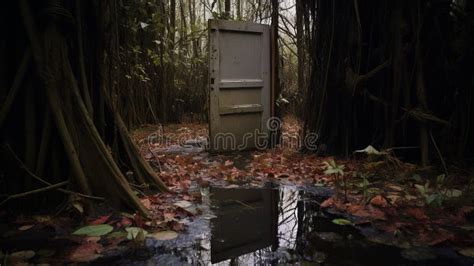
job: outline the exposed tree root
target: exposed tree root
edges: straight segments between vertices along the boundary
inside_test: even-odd
[[[133,191],[114,158],[105,136],[99,134],[92,117],[92,106],[87,85],[87,78],[83,59],[84,53],[81,47],[79,54],[80,65],[79,70],[82,90],[80,90],[69,59],[67,41],[54,23],[48,24],[42,33],[35,28],[34,20],[26,0],[20,0],[20,7],[28,38],[31,44],[34,61],[47,96],[48,107],[39,109],[45,111],[42,132],[39,143],[32,143],[35,149],[27,153],[32,154],[30,162],[24,169],[34,169],[39,173],[44,172],[51,136],[56,130],[61,140],[72,175],[75,179],[59,182],[55,185],[39,178],[47,187],[10,196],[8,200],[34,194],[53,189],[57,189],[68,182],[72,185],[77,185],[79,189],[86,197],[97,198],[89,195],[100,195],[110,200],[113,205],[120,206],[125,205],[148,217],[149,212],[143,205]],[[150,184],[162,191],[169,190],[152,169],[141,157],[129,136],[127,128],[118,113],[114,112],[110,100],[105,98],[112,121],[108,121],[108,127],[117,129],[118,135],[130,167],[140,184]],[[79,47],[82,46],[82,37],[80,32],[78,37]],[[28,175],[36,179],[37,175],[29,170]],[[27,113],[33,118],[33,110],[28,109]],[[22,76],[22,67],[17,76]],[[28,61],[28,55],[24,61]],[[103,92],[104,96],[108,94]]]

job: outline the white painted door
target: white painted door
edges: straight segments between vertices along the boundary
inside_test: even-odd
[[[258,148],[265,148],[268,144],[268,134],[267,121],[270,117],[270,25],[241,22],[217,20],[209,20],[209,46],[210,52],[209,56],[210,94],[210,151],[227,151],[246,150]]]

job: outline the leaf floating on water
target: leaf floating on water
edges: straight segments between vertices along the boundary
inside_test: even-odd
[[[175,239],[178,235],[179,234],[174,231],[169,230],[167,231],[163,231],[155,233],[152,235],[155,239],[160,240],[170,240]]]
[[[464,256],[472,258],[474,258],[474,247],[469,247],[471,248],[467,248],[459,250],[459,253]]]
[[[104,247],[100,244],[92,241],[90,242],[86,242],[79,246],[74,248],[69,254],[67,258],[69,261],[76,262],[89,262],[97,259],[102,256],[101,255],[100,253],[104,250]]]
[[[47,249],[40,249],[37,253],[38,256],[43,257],[50,257],[56,254],[56,251],[55,250]]]
[[[461,228],[468,231],[474,231],[474,224],[466,224],[468,225],[460,226],[460,228]]]
[[[325,241],[332,242],[338,242],[343,240],[343,237],[339,234],[332,232],[317,232],[316,235],[318,237]]]
[[[107,234],[113,231],[113,227],[111,225],[105,224],[101,224],[99,225],[92,225],[83,227],[72,233],[75,235],[95,236],[102,236]]]
[[[24,225],[18,228],[19,231],[25,231],[30,229],[35,226],[33,225]]]
[[[348,220],[344,219],[334,219],[331,221],[335,224],[340,225],[348,225],[352,224],[352,222]]]
[[[206,220],[210,220],[214,218],[217,218],[217,216],[212,214],[205,214],[200,217]]]
[[[192,204],[192,203],[188,201],[182,200],[183,201],[179,201],[173,204],[176,206],[184,209],[185,209],[191,206]]]
[[[22,251],[15,252],[11,254],[10,253],[10,258],[17,260],[28,260],[34,257],[37,254],[33,251],[31,250],[24,250]]]

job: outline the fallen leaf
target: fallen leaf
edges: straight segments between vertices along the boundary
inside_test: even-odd
[[[173,204],[176,206],[184,209],[185,209],[191,206],[192,204],[191,202],[184,200],[180,200],[182,201],[179,201]]]
[[[150,199],[146,198],[144,198],[140,200],[144,207],[148,209],[152,208],[151,207],[151,203]]]
[[[334,206],[334,202],[333,198],[329,198],[327,199],[320,204],[320,207],[323,208],[327,208],[332,206],[333,204]]]
[[[343,240],[343,238],[341,235],[334,232],[316,232],[315,235],[325,241],[332,242],[338,242]]]
[[[370,145],[366,147],[366,148],[362,150],[357,150],[353,152],[356,153],[364,153],[368,155],[383,155],[387,154],[385,152],[381,152],[375,149],[373,146]]]
[[[392,205],[396,204],[396,203],[400,197],[400,195],[396,194],[390,194],[386,196],[389,200]]]
[[[445,191],[445,193],[446,197],[458,197],[462,196],[462,191],[457,189],[449,189]]]
[[[104,215],[106,216],[101,216],[95,220],[92,221],[88,224],[95,225],[104,224],[110,217],[112,215]]]
[[[92,261],[100,257],[101,256],[100,254],[103,250],[104,249],[102,245],[96,242],[87,242],[75,248],[70,252],[67,259],[73,262],[87,262]]]
[[[50,257],[56,254],[56,251],[51,249],[40,249],[37,253],[38,256],[43,257]]]
[[[468,247],[470,248],[465,248],[458,251],[461,255],[472,258],[474,258],[474,247]]]
[[[118,227],[126,227],[132,225],[132,220],[130,218],[126,217],[122,217],[121,221],[118,223],[117,224]]]
[[[383,207],[387,207],[388,205],[387,201],[380,195],[378,195],[374,197],[370,200],[370,204],[375,205],[373,206]]]
[[[169,230],[167,231],[163,231],[152,234],[153,238],[157,239],[158,240],[170,240],[175,239],[178,235],[179,234],[174,231]]]
[[[184,229],[184,224],[179,222],[175,222],[171,227],[171,229],[175,230],[176,231],[183,231]]]
[[[18,228],[19,231],[25,231],[30,229],[35,226],[33,225],[25,225]]]
[[[84,209],[82,203],[81,203],[77,201],[76,201],[72,203],[72,205],[78,212],[82,214],[84,213]]]
[[[474,231],[474,225],[472,224],[468,224],[468,225],[461,226],[459,227],[467,231]]]
[[[427,215],[424,213],[423,209],[419,208],[408,208],[406,211],[407,214],[413,217],[418,220],[427,220],[429,219]]]
[[[149,233],[145,230],[141,228],[137,227],[129,227],[125,229],[128,233],[127,235],[127,239],[131,240],[135,240],[139,241],[144,240],[144,239],[148,234]]]
[[[21,251],[18,251],[11,254],[10,253],[10,258],[16,260],[28,260],[34,257],[37,254],[32,250],[25,250]]]
[[[339,225],[348,225],[352,224],[352,222],[346,219],[334,219],[333,218],[332,223]]]
[[[95,236],[100,236],[105,235],[113,231],[113,227],[107,224],[102,224],[98,225],[92,225],[83,227],[73,232],[74,235],[78,235]]]

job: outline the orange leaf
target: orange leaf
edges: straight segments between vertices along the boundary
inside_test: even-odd
[[[100,254],[103,250],[104,249],[102,245],[93,241],[91,241],[83,244],[72,250],[69,254],[68,258],[70,261],[77,262],[88,262],[96,259],[101,256],[100,255]]]
[[[424,212],[421,208],[410,208],[406,210],[406,214],[413,217],[418,220],[428,220],[429,218]]]
[[[334,201],[333,198],[329,198],[327,199],[323,202],[320,205],[321,208],[326,208],[330,207],[334,205]]]
[[[387,207],[388,204],[386,200],[380,195],[376,195],[378,196],[373,197],[370,202],[370,204],[375,205],[373,206],[383,207]]]

